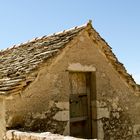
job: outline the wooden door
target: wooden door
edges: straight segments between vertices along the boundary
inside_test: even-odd
[[[75,137],[84,138],[91,138],[91,119],[90,98],[90,73],[80,72],[71,72],[70,75],[70,86],[71,90],[70,99],[70,135]]]

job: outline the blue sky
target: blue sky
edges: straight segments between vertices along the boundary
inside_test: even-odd
[[[33,38],[45,35],[56,32],[73,27],[74,26],[85,24],[90,18],[93,22],[93,26],[108,43],[112,47],[113,51],[117,56],[120,61],[124,64],[130,74],[132,74],[136,82],[140,84],[140,54],[139,56],[140,48],[140,0],[68,0],[19,0],[3,0],[5,1],[0,0],[0,49],[4,49],[9,47],[15,44],[21,43]]]

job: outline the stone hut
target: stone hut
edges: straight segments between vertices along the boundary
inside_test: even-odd
[[[140,96],[139,98],[140,89],[133,79],[131,75],[128,74],[122,63],[120,63],[107,43],[92,26],[91,21],[90,20],[87,24],[47,36],[44,36],[40,38],[36,38],[27,42],[2,51],[0,51],[0,134],[1,140],[6,130],[16,129],[16,130],[36,132],[50,132],[84,138],[95,138],[107,140],[125,140],[140,139]]]

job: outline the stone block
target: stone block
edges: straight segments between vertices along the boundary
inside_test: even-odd
[[[69,111],[59,111],[58,114],[57,112],[53,118],[54,119],[58,121],[68,121],[69,119]]]
[[[70,134],[70,125],[69,121],[68,121],[64,131],[63,134],[64,136],[65,134],[65,136]]]
[[[97,122],[98,126],[98,138],[103,139],[104,139],[104,135],[103,124],[101,120],[100,120]]]
[[[69,110],[69,102],[58,102],[57,104],[56,102],[56,107],[57,107],[63,110]]]
[[[39,133],[32,133],[22,132],[14,130],[15,131],[11,130],[13,131],[7,131],[6,136],[4,139],[5,140],[87,140],[85,139],[72,137],[70,136],[64,136],[57,134],[53,134],[49,132]],[[91,140],[95,140],[97,139],[93,139]]]
[[[104,118],[109,118],[109,113],[110,115],[108,108],[97,108],[97,119],[100,119],[106,117]]]

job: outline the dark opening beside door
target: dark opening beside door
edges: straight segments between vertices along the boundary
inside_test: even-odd
[[[92,138],[92,133],[91,110],[91,86],[91,73],[89,72],[71,72],[69,73],[70,79],[70,87],[71,91],[70,98],[70,135],[75,137],[84,138]]]

